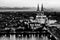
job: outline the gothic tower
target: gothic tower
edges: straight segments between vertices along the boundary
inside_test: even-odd
[[[38,3],[37,10],[37,11],[41,11],[39,9],[39,5]]]
[[[43,3],[41,6],[41,11],[45,11],[43,9]]]

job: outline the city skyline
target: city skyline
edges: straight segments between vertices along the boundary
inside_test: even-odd
[[[0,0],[0,7],[21,7],[19,8],[24,7],[35,7],[36,8],[39,3],[40,8],[41,6],[42,3],[44,7],[44,8],[51,9],[53,9],[55,11],[59,10],[58,11],[60,10],[60,0]]]

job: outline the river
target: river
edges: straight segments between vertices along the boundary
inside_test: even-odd
[[[4,35],[0,35],[0,40],[49,40],[47,36],[45,36],[38,34],[30,34],[26,35],[22,34],[16,34],[18,35],[14,34],[10,34],[6,35],[8,34],[2,34]]]

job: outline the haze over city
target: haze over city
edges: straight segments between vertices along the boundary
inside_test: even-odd
[[[42,3],[43,3],[44,8],[49,9],[53,9],[55,11],[59,11],[60,9],[60,0],[0,0],[0,7],[37,7],[37,4],[39,4],[40,8]]]

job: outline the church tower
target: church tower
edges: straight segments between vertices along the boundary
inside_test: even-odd
[[[41,6],[41,14],[44,15],[44,14],[43,3]]]
[[[39,5],[38,3],[37,10],[37,11],[41,11],[39,9]]]
[[[41,11],[45,11],[43,9],[43,3],[41,6]]]

